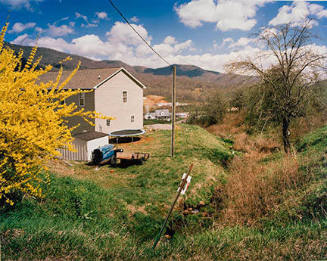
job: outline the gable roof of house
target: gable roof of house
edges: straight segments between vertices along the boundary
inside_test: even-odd
[[[138,85],[142,88],[146,88],[145,86],[123,67],[119,68],[111,68],[95,69],[91,69],[79,70],[67,84],[63,89],[96,89],[104,83],[109,80],[120,72],[124,73],[132,80]],[[39,77],[41,82],[55,81],[59,72],[49,72]],[[61,83],[70,75],[72,71],[63,71],[61,79]]]

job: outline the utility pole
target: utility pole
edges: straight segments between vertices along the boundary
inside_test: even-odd
[[[175,117],[176,103],[176,67],[177,66],[173,65],[173,80],[172,97],[172,117],[171,122],[172,126],[171,139],[171,157],[174,157],[175,138],[175,123],[176,115]]]

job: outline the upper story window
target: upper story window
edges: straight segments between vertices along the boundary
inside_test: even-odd
[[[127,101],[127,91],[123,91],[123,102],[126,103]]]
[[[106,125],[109,126],[110,126],[111,122],[108,118],[106,121]]]
[[[85,93],[80,93],[79,96],[79,105],[81,106],[85,106]]]
[[[135,119],[134,115],[132,115],[131,118],[131,122],[133,123]]]

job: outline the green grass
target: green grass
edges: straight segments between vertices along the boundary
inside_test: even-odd
[[[221,227],[216,221],[217,211],[211,201],[217,185],[224,181],[228,171],[225,164],[232,158],[231,142],[219,139],[197,126],[181,125],[176,134],[176,155],[173,159],[169,157],[170,131],[156,131],[147,134],[143,141],[131,144],[120,144],[127,151],[148,151],[153,156],[143,165],[130,166],[126,168],[113,168],[105,166],[96,171],[94,167],[82,164],[74,163],[72,167],[61,164],[56,173],[51,174],[51,186],[44,187],[45,198],[41,200],[26,198],[12,211],[0,214],[0,225],[2,256],[3,260],[16,259],[29,260],[33,259],[122,260],[232,260],[265,260],[283,259],[298,260],[323,259],[327,257],[327,221],[322,212],[313,219],[296,220],[285,223],[280,221],[268,220],[258,228],[242,227]],[[173,238],[169,240],[163,237],[155,251],[152,250],[153,239],[158,232],[170,205],[174,197],[183,172],[187,172],[190,163],[194,163],[191,185],[185,198],[178,204],[168,225],[175,231]],[[312,187],[308,186],[301,208],[295,211],[316,211],[326,194],[325,178],[323,174],[326,169],[321,161],[316,161],[320,178]],[[302,140],[315,146],[317,155],[325,148],[324,141],[321,136],[326,134],[326,127],[306,137]],[[202,200],[206,204],[198,214],[183,216],[183,203],[188,207],[196,207]],[[210,216],[202,216],[205,211]]]
[[[296,145],[297,150],[301,152],[311,150],[318,150],[327,152],[327,126],[324,127],[319,129],[307,135],[297,144]]]

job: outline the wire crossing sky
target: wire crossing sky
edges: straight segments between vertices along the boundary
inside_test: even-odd
[[[15,44],[34,46],[38,38],[38,46],[45,47],[72,54],[76,54],[97,60],[120,60],[131,65],[137,65],[155,68],[167,66],[167,64],[190,64],[199,66],[205,69],[223,72],[224,64],[230,61],[244,57],[253,56],[263,49],[254,35],[264,28],[276,26],[286,23],[299,24],[309,17],[313,19],[310,25],[313,34],[320,37],[313,40],[312,47],[321,52],[327,52],[327,40],[325,36],[327,27],[327,1],[315,1],[231,0],[136,0],[113,1],[119,9],[125,20],[120,15],[110,4],[110,0],[80,0],[77,5],[75,0],[0,0],[0,14],[4,19],[1,23],[5,23],[5,18],[10,14],[9,23],[9,29],[6,36],[6,40]],[[130,24],[143,39],[143,40],[131,29]],[[153,50],[148,47],[145,42],[151,46]],[[158,54],[163,58],[159,59]]]
[[[113,7],[119,14],[123,19],[131,28],[140,38],[158,57],[162,60],[169,65],[171,64],[165,59],[155,50],[153,48],[140,34],[130,23],[126,17],[125,19],[125,17],[121,12],[116,6],[113,2],[112,0],[109,0],[110,3]]]

